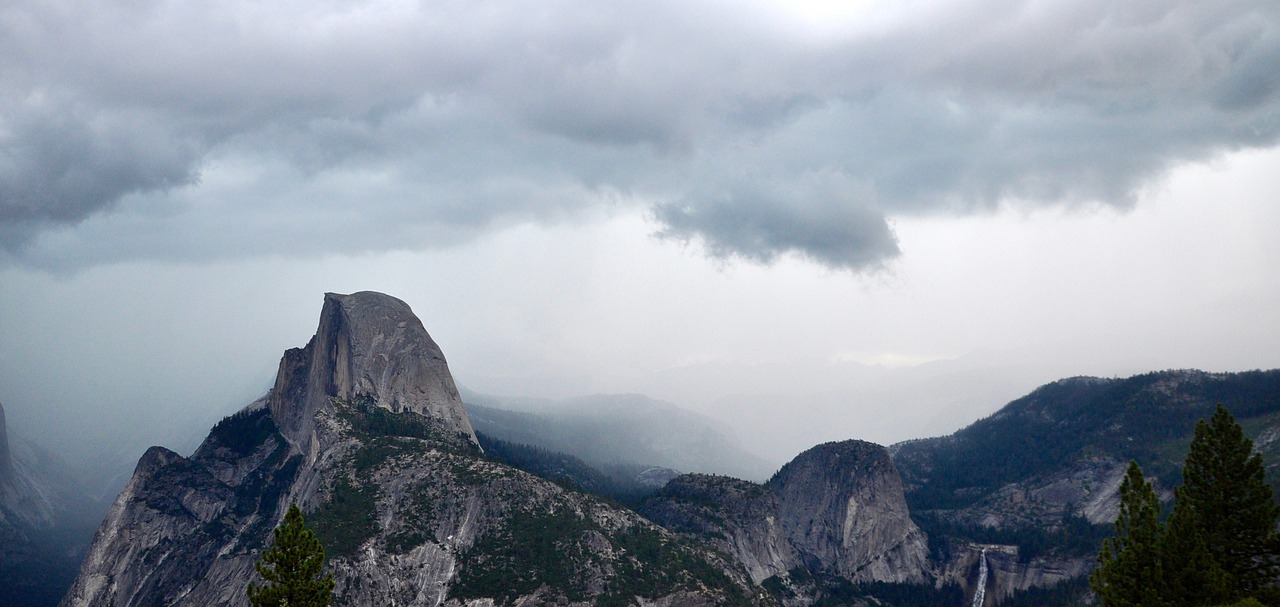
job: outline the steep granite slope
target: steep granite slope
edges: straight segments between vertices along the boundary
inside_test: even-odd
[[[754,582],[775,588],[784,581],[819,574],[854,582],[930,583],[932,579],[926,539],[909,517],[900,480],[885,448],[859,440],[823,444],[802,453],[785,466],[765,485],[720,476],[686,475],[676,478],[646,502],[644,512],[654,520],[674,530],[705,538],[744,565]],[[813,596],[799,596],[794,604],[808,604]]]
[[[442,353],[408,305],[395,298],[372,292],[361,292],[349,295],[326,294],[318,331],[305,348],[288,350],[282,358],[275,384],[268,397],[268,406],[281,434],[300,451],[314,455],[315,439],[313,422],[318,411],[330,411],[334,400],[372,399],[375,405],[393,412],[411,411],[436,420],[444,431],[465,435],[473,444],[477,443],[459,395]]]
[[[832,564],[835,572],[850,579],[899,582],[923,580],[927,566],[925,537],[910,519],[899,476],[885,448],[861,440],[820,445],[801,454],[781,469],[768,484],[776,500],[779,518],[784,531],[806,559]]]
[[[749,581],[724,559],[629,512],[483,457],[441,354],[403,302],[373,292],[326,296],[318,333],[306,347],[286,352],[272,392],[219,424],[189,459],[157,446],[147,452],[99,531],[63,605],[242,605],[246,583],[256,578],[252,567],[290,503],[299,503],[326,547],[337,582],[335,605],[533,605],[640,604],[697,605],[755,603]]]

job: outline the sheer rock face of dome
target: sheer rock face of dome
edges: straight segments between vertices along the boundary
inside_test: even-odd
[[[314,423],[316,411],[330,409],[334,399],[367,402],[396,413],[413,411],[440,423],[443,430],[464,435],[474,444],[478,444],[442,352],[406,303],[396,298],[376,292],[359,292],[350,295],[326,294],[317,332],[305,348],[287,350],[281,361],[275,385],[269,397],[271,414],[283,435],[301,452],[314,454],[316,437]]]
[[[678,477],[645,502],[644,513],[658,523],[675,530],[710,538],[720,549],[734,556],[757,584],[803,567],[857,581],[924,583],[931,574],[926,537],[910,518],[899,478],[885,447],[862,441],[852,440],[819,445],[797,456],[764,485],[720,476],[692,474]]]

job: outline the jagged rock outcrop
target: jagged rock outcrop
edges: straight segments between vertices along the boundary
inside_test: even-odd
[[[393,297],[373,292],[359,292],[348,295],[326,293],[317,332],[305,348],[288,350],[282,358],[275,384],[269,395],[268,405],[282,435],[302,452],[309,453],[316,448],[313,422],[318,411],[331,409],[334,398],[350,401],[369,399],[377,406],[393,412],[411,411],[439,421],[445,431],[463,434],[474,444],[478,444],[442,352],[406,303]]]
[[[899,478],[884,447],[857,440],[823,444],[802,453],[763,485],[724,477],[688,474],[675,479],[646,502],[644,512],[655,521],[671,528],[707,539],[740,562],[757,584],[797,569],[837,576],[851,581],[924,582],[931,576],[926,537],[910,519]]]
[[[214,427],[203,444],[188,458],[157,446],[147,451],[95,537],[92,547],[62,604],[68,607],[149,605],[192,606],[246,604],[244,587],[257,577],[252,567],[290,504],[297,503],[324,544],[336,579],[335,604],[424,606],[646,604],[674,606],[771,603],[752,598],[753,588],[739,569],[709,549],[667,531],[628,511],[483,457],[440,353],[403,302],[377,293],[326,296],[319,329],[307,347],[286,352],[272,392]]]

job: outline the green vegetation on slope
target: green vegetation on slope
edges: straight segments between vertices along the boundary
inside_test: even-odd
[[[378,485],[371,476],[393,458],[406,455],[422,455],[435,448],[451,452],[475,453],[468,439],[443,432],[426,417],[412,412],[395,413],[378,407],[366,398],[353,402],[337,399],[334,403],[337,416],[350,425],[353,437],[360,441],[359,445],[339,467],[338,474],[329,490],[328,499],[310,515],[319,538],[334,556],[350,556],[365,542],[381,531],[377,515]],[[388,539],[390,551],[401,552],[421,543],[428,538],[423,530],[431,515],[419,506],[411,512],[411,520],[424,526],[400,532]],[[420,506],[423,499],[412,502]]]
[[[1102,456],[1139,462],[1144,469],[1173,485],[1179,477],[1179,463],[1184,456],[1196,420],[1209,416],[1220,402],[1245,420],[1280,412],[1280,371],[1256,371],[1232,374],[1169,371],[1116,380],[1077,378],[1048,384],[949,437],[904,443],[896,448],[895,463],[904,479],[909,504],[913,510],[948,509],[966,507],[997,488],[1064,467],[1079,459]]]
[[[339,476],[331,489],[328,500],[311,514],[312,523],[321,541],[333,556],[349,556],[355,553],[359,546],[379,532],[376,514],[377,487],[371,483],[354,483],[344,476]]]
[[[502,526],[483,535],[461,558],[458,582],[450,589],[450,598],[466,599],[492,597],[502,606],[541,588],[569,601],[592,600],[594,604],[606,607],[632,604],[636,596],[653,598],[682,590],[708,590],[720,597],[719,605],[752,605],[738,587],[699,550],[681,540],[666,536],[658,530],[637,524],[621,532],[609,533],[585,514],[574,511],[566,502],[519,510],[508,515]]]
[[[230,450],[237,456],[242,457],[249,454],[271,436],[277,433],[277,427],[266,407],[258,409],[241,411],[224,418],[215,425],[210,432],[210,436],[217,444]]]
[[[996,527],[958,524],[932,512],[912,512],[912,519],[928,537],[930,556],[935,561],[944,562],[951,558],[953,542],[980,544],[1013,545],[1017,547],[1019,561],[1026,562],[1038,557],[1049,556],[1069,557],[1088,556],[1096,554],[1103,540],[1111,536],[1113,532],[1113,524],[1093,524],[1083,517],[1072,514],[1065,516],[1059,526],[1051,527],[1029,525],[1016,527]]]
[[[1040,588],[1031,588],[1014,593],[1000,602],[1000,607],[1073,607],[1089,604],[1086,598],[1090,593],[1088,579],[1085,575],[1063,581],[1051,586]]]
[[[475,453],[476,449],[467,435],[446,430],[437,422],[426,416],[410,411],[394,412],[378,406],[372,399],[366,396],[358,396],[351,400],[334,399],[334,409],[338,416],[349,424],[356,437],[363,438],[395,436],[427,440],[444,450],[459,452]]]

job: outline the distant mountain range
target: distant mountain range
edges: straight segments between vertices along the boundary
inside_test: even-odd
[[[240,604],[257,559],[290,503],[298,503],[325,544],[338,585],[336,605],[592,605],[969,606],[1070,605],[1082,604],[1098,542],[1111,530],[1120,475],[1129,458],[1139,460],[1166,496],[1175,485],[1194,423],[1221,401],[1237,415],[1273,470],[1280,465],[1280,370],[1225,374],[1170,370],[1123,379],[1072,378],[1045,385],[950,436],[899,443],[888,448],[855,439],[811,447],[775,472],[708,419],[639,395],[598,396],[566,401],[532,401],[458,392],[440,350],[405,303],[383,294],[326,295],[317,332],[306,346],[284,352],[273,389],[218,425],[189,457],[156,446],[147,451],[95,535],[63,606]],[[12,506],[45,494],[32,483],[14,481],[18,458],[0,453],[0,485],[7,492],[0,532],[19,538],[12,520],[35,520]],[[36,561],[6,538],[3,564],[21,567]],[[23,522],[27,539],[49,529]]]

